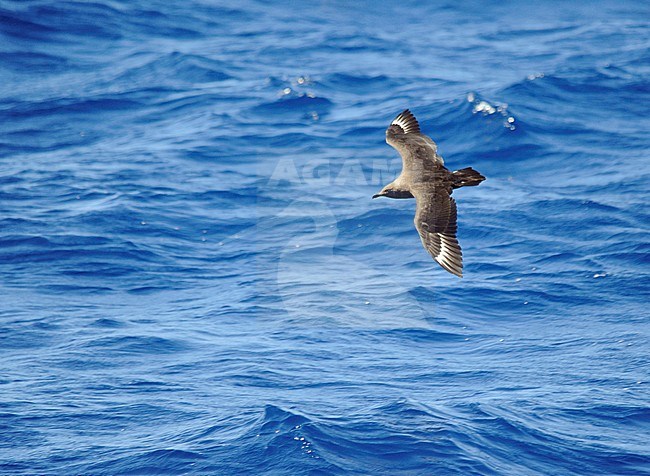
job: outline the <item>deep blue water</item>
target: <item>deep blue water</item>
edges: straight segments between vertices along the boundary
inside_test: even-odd
[[[547,2],[534,6],[508,2],[222,2],[2,0],[0,10],[0,474],[187,474],[650,475],[649,285],[650,9],[647,2]],[[478,187],[455,191],[466,274],[462,280],[444,272],[425,252],[413,227],[414,202],[369,199],[400,170],[399,156],[384,143],[384,131],[392,117],[410,107],[452,170],[472,165],[489,179]]]

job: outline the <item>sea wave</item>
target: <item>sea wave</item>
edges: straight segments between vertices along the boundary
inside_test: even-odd
[[[183,6],[159,2],[6,0],[0,7],[0,338],[3,353],[0,383],[0,471],[4,474],[643,474],[650,465],[647,393],[648,186],[648,30],[640,3],[607,1],[598,5],[530,4],[525,11],[508,2],[496,4],[296,4],[288,8],[247,1],[232,7],[194,0]],[[455,190],[465,275],[462,281],[445,273],[426,253],[413,226],[414,201],[370,198],[401,171],[401,158],[385,143],[384,128],[397,113],[410,107],[451,170],[472,166],[488,178],[481,186]]]

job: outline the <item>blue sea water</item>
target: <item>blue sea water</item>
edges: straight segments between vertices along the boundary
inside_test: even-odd
[[[0,473],[64,475],[189,474],[650,475],[649,254],[650,8],[647,2],[324,2],[107,0],[87,1],[2,0],[0,16]],[[414,202],[369,198],[400,171],[400,158],[383,140],[390,119],[410,107],[452,170],[472,166],[488,178],[480,187],[456,190],[466,276],[461,280],[443,271],[425,252],[413,227]]]

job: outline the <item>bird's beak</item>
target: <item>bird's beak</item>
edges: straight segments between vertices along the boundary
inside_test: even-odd
[[[380,194],[376,194],[372,196],[372,200],[373,199],[383,196],[383,194],[379,193]]]

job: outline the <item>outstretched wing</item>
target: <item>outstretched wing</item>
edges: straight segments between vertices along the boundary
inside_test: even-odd
[[[430,190],[421,190],[414,193],[417,205],[414,222],[424,247],[439,264],[446,270],[455,275],[462,277],[462,252],[456,236],[457,230],[457,214],[456,203],[450,195],[450,190],[443,186]]]
[[[444,163],[442,157],[437,154],[437,147],[434,141],[429,137],[421,133],[418,121],[410,111],[406,109],[396,117],[386,131],[386,142],[398,151],[402,158],[403,166],[404,171],[422,173],[417,171],[431,171],[440,168]]]

